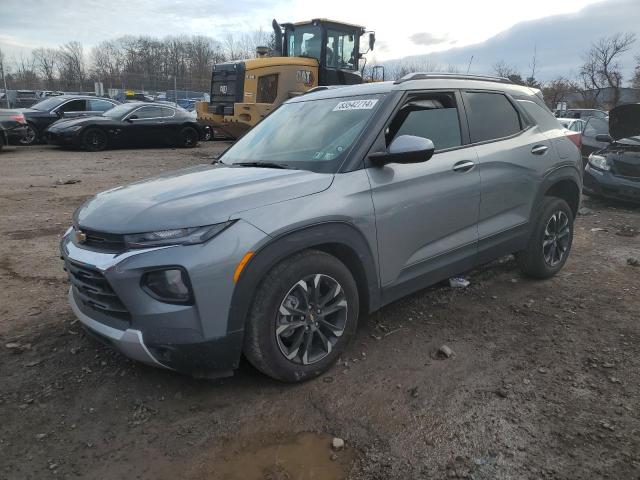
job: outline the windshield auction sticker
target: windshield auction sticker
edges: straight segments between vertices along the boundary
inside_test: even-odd
[[[366,110],[371,109],[375,106],[379,99],[367,99],[365,100],[360,100],[344,101],[339,103],[334,107],[333,111],[361,110]]]

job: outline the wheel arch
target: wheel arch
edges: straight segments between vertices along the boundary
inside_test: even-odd
[[[551,196],[565,200],[570,207],[575,219],[580,205],[582,184],[582,179],[580,173],[573,167],[562,167],[548,174],[542,183],[536,204],[539,205],[543,198]]]
[[[372,312],[380,307],[380,292],[377,271],[372,253],[363,235],[354,227],[344,222],[329,222],[301,228],[279,235],[258,249],[242,272],[233,293],[229,315],[229,331],[243,329],[255,292],[264,276],[279,262],[298,252],[311,249],[319,250],[334,256],[347,266],[353,275],[357,285],[360,301],[361,312]]]

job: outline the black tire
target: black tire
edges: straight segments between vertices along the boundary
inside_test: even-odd
[[[196,146],[199,139],[199,135],[197,131],[192,127],[185,127],[180,130],[178,136],[179,146],[183,148],[192,148]]]
[[[27,130],[25,134],[19,141],[20,145],[28,146],[38,144],[40,141],[40,134],[37,128],[32,123],[28,123],[26,129]]]
[[[572,247],[574,215],[567,202],[562,199],[554,197],[545,197],[540,205],[527,248],[515,255],[522,272],[526,275],[534,278],[543,279],[550,278],[563,268]]]
[[[84,148],[88,151],[96,152],[97,151],[102,151],[106,149],[108,145],[108,137],[106,132],[101,129],[97,128],[89,128],[83,133],[82,140],[82,144]]]
[[[316,250],[308,250],[296,254],[276,265],[262,280],[257,290],[248,315],[244,343],[244,355],[258,370],[275,379],[287,382],[298,382],[314,378],[328,369],[340,356],[348,345],[356,330],[359,312],[359,300],[356,282],[348,268],[332,255]],[[313,294],[313,290],[308,294],[318,302],[310,302],[314,307],[308,311],[303,303],[289,304],[302,296],[301,282],[314,287],[303,279],[310,277],[312,282],[319,277],[314,283],[319,286],[317,298]],[[288,316],[283,314],[283,309],[294,308],[304,312],[306,316],[295,314]],[[332,313],[318,314],[321,304]],[[302,322],[306,326],[288,328]],[[287,348],[290,355],[289,359],[284,355]],[[298,341],[298,336],[305,337]],[[307,344],[309,336],[312,340]],[[323,282],[329,282],[323,287]]]

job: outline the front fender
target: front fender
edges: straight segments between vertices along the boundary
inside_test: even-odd
[[[246,317],[261,280],[276,264],[297,252],[308,249],[316,248],[336,254],[339,258],[348,254],[348,259],[340,258],[350,269],[359,285],[359,290],[365,294],[365,308],[369,313],[380,307],[380,294],[379,281],[373,255],[363,235],[351,224],[344,222],[327,222],[299,228],[268,239],[266,243],[260,246],[243,271],[234,289],[229,316],[229,330],[239,330],[244,328]]]

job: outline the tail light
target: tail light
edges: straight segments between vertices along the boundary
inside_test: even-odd
[[[572,141],[577,147],[580,151],[581,150],[582,142],[582,137],[581,133],[577,132],[570,131],[566,130],[565,133],[568,139]]]
[[[10,116],[10,119],[22,124],[26,124],[26,121],[24,116],[21,112],[20,114],[15,114]]]

